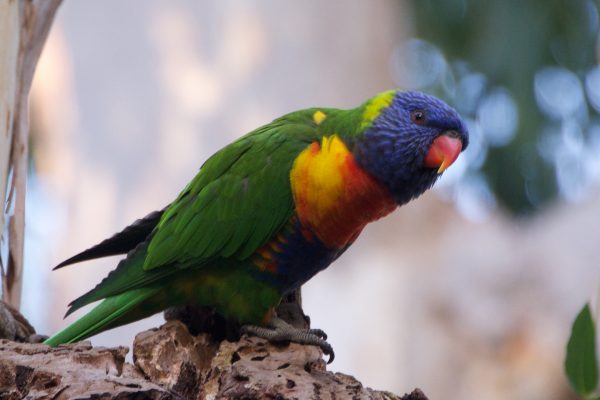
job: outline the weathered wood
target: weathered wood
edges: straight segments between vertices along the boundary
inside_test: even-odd
[[[128,399],[152,398],[157,399],[338,399],[427,400],[420,390],[401,396],[364,387],[358,380],[348,375],[327,371],[322,352],[317,347],[294,344],[275,345],[259,338],[243,336],[239,341],[214,341],[209,334],[191,335],[184,324],[179,321],[169,321],[161,327],[137,334],[134,344],[134,365],[125,363],[126,347],[94,348],[87,342],[61,346],[54,349],[42,344],[19,343],[0,340],[0,398],[107,399],[111,398]]]
[[[168,390],[148,381],[137,369],[130,364],[125,363],[125,356],[128,351],[127,347],[106,348],[100,347],[94,348],[87,341],[54,349],[42,344],[26,344],[0,340],[0,399],[70,399],[74,398],[85,399],[179,399],[179,396],[170,394]]]
[[[20,31],[19,26],[19,7],[17,1],[0,1],[0,205],[1,209],[0,216],[0,239],[4,229],[4,202],[6,195],[9,166],[10,150],[12,146],[13,126],[15,107],[14,101],[16,90],[17,63]],[[2,281],[3,298],[7,292],[3,268],[0,272]]]
[[[401,397],[388,392],[374,390],[366,387],[353,377],[345,374],[327,371],[322,351],[317,347],[292,343],[277,345],[255,337],[242,336],[240,340],[235,342],[223,341],[219,343],[211,343],[210,336],[205,334],[195,337],[189,334],[184,324],[178,321],[169,321],[159,329],[143,332],[136,336],[133,349],[135,364],[150,380],[185,398],[192,399],[332,399],[427,400],[420,391]]]
[[[8,177],[11,172],[9,203],[12,215],[9,223],[8,236],[9,253],[5,272],[2,276],[2,296],[7,303],[18,309],[20,304],[22,279],[25,200],[28,155],[29,111],[29,93],[34,71],[53,20],[61,0],[1,0],[0,5],[0,160],[0,199],[4,207],[8,185]],[[4,211],[0,217],[0,227],[4,232]]]

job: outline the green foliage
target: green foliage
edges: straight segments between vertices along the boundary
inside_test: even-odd
[[[578,315],[573,324],[570,338],[567,345],[567,352],[565,362],[565,371],[574,390],[585,399],[600,399],[594,392],[598,383],[598,370],[596,352],[595,325],[591,313],[589,305],[587,303]]]

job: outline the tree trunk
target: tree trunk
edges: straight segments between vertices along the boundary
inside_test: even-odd
[[[126,347],[111,348],[92,347],[88,341],[51,348],[42,344],[26,344],[0,340],[0,398],[13,399],[25,398],[82,399],[234,399],[334,399],[419,400],[427,399],[420,390],[401,396],[364,387],[358,380],[348,375],[327,371],[323,355],[318,347],[293,344],[273,344],[259,338],[243,336],[237,341],[214,341],[210,334],[191,335],[183,323],[173,320],[159,328],[139,333],[133,344],[133,364],[125,363]]]
[[[0,270],[2,277],[2,299],[18,310],[20,304],[23,261],[25,195],[27,171],[29,122],[28,117],[28,97],[35,68],[55,14],[62,0],[0,0],[0,197],[3,208],[0,218],[1,233],[5,232],[4,203],[6,198],[7,208],[11,215],[8,230],[8,257],[5,270],[2,263]],[[7,189],[10,193],[7,199]]]
[[[402,397],[386,392],[366,388],[353,376],[327,371],[321,348],[293,343],[271,343],[263,339],[232,333],[227,321],[206,307],[186,307],[172,308],[164,312],[168,322],[161,327],[138,333],[133,344],[133,364],[125,363],[125,356],[129,350],[124,347],[113,348],[93,347],[87,341],[53,348],[43,344],[34,344],[46,338],[36,333],[23,316],[0,301],[0,337],[34,343],[21,343],[0,339],[0,399],[39,398],[68,399],[116,398],[123,399],[264,399],[366,399],[389,400],[426,400],[425,395],[418,389]],[[276,313],[298,327],[309,328],[309,320],[301,310],[299,290],[284,299]]]

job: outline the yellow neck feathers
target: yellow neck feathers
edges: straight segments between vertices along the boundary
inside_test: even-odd
[[[353,241],[367,223],[383,216],[392,211],[396,206],[386,189],[357,165],[347,147],[337,135],[322,138],[322,143],[314,142],[296,158],[290,176],[290,180],[297,213],[303,226],[310,229],[327,247],[342,248]]]

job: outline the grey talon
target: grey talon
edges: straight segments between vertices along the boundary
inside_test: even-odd
[[[301,329],[293,327],[278,317],[273,317],[268,327],[249,325],[245,325],[241,327],[241,332],[262,338],[272,342],[280,342],[287,341],[302,344],[318,346],[329,358],[327,363],[330,364],[334,358],[334,352],[332,346],[326,341],[327,335],[322,329]]]

